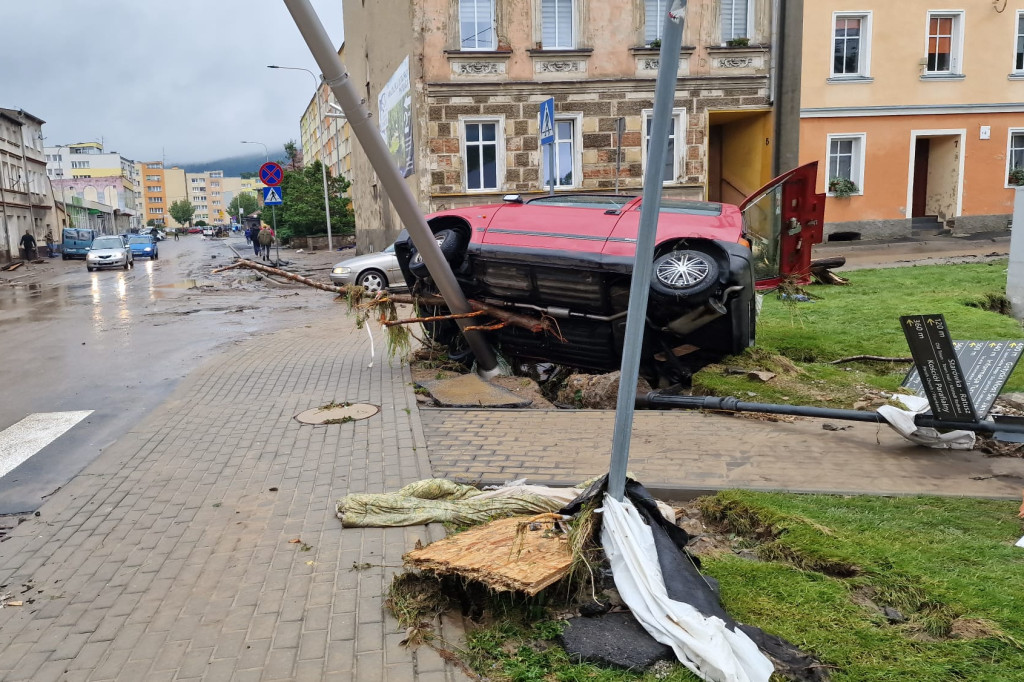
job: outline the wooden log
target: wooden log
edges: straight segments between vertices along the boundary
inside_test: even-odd
[[[214,271],[217,272],[228,269],[231,267],[244,267],[280,277],[285,279],[303,284],[317,289],[340,294],[347,294],[350,288],[323,284],[302,276],[291,273],[281,269],[263,265],[246,259],[240,259],[236,264]]]

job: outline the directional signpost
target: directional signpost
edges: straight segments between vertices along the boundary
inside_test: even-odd
[[[540,141],[542,145],[546,145],[548,150],[548,172],[550,180],[549,187],[549,194],[553,195],[556,175],[555,164],[555,135],[554,98],[549,98],[541,103],[540,108]]]
[[[280,264],[279,240],[277,236],[276,219],[276,206],[283,204],[283,192],[280,187],[283,177],[283,170],[279,163],[267,161],[259,168],[259,176],[261,181],[265,186],[263,192],[265,206],[271,206],[275,243],[276,260]]]
[[[972,398],[968,390],[968,382],[957,357],[943,315],[938,315],[900,316],[900,321],[926,395],[935,418],[941,421],[976,422],[978,418]]]

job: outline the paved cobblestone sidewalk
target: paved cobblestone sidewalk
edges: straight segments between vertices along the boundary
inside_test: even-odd
[[[367,336],[340,314],[308,328],[285,331],[243,342],[191,374],[159,411],[119,440],[0,544],[0,584],[31,604],[0,609],[0,680],[399,680],[437,682],[458,678],[430,648],[413,652],[399,645],[403,635],[382,607],[382,596],[405,551],[444,532],[438,528],[343,530],[333,511],[337,498],[349,492],[382,492],[431,475],[407,371],[378,355],[371,370]],[[342,400],[380,404],[381,414],[366,421],[318,427],[300,425],[292,416],[311,407]]]

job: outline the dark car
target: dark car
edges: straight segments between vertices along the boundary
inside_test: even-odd
[[[128,240],[128,245],[132,253],[133,257],[144,257],[153,260],[159,259],[158,246],[153,236],[140,234],[138,235],[132,235]]]
[[[509,326],[491,333],[491,339],[507,357],[519,361],[551,362],[588,370],[607,371],[620,367],[633,262],[642,200],[637,196],[601,194],[559,194],[523,201],[513,194],[502,204],[444,211],[427,216],[427,221],[467,297],[516,311],[556,319],[562,339]],[[737,353],[752,345],[756,336],[757,290],[775,287],[786,278],[808,275],[812,245],[821,241],[825,197],[815,192],[816,162],[779,176],[740,205],[663,199],[659,218],[642,359],[646,376],[676,379],[686,375],[686,364]],[[420,293],[437,291],[412,241],[405,235],[396,242],[396,253],[408,285]],[[448,346],[453,357],[465,357],[461,338],[453,322],[428,326],[428,335]]]

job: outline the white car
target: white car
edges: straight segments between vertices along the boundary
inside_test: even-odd
[[[96,238],[87,250],[86,257],[87,270],[91,272],[98,269],[110,267],[120,267],[126,270],[133,266],[133,257],[130,249],[121,237],[116,236],[101,236]]]
[[[340,262],[335,265],[330,276],[333,283],[338,286],[357,285],[365,287],[367,293],[375,293],[389,287],[394,288],[405,288],[406,284],[401,272],[395,252],[393,243],[381,252],[363,255]]]

